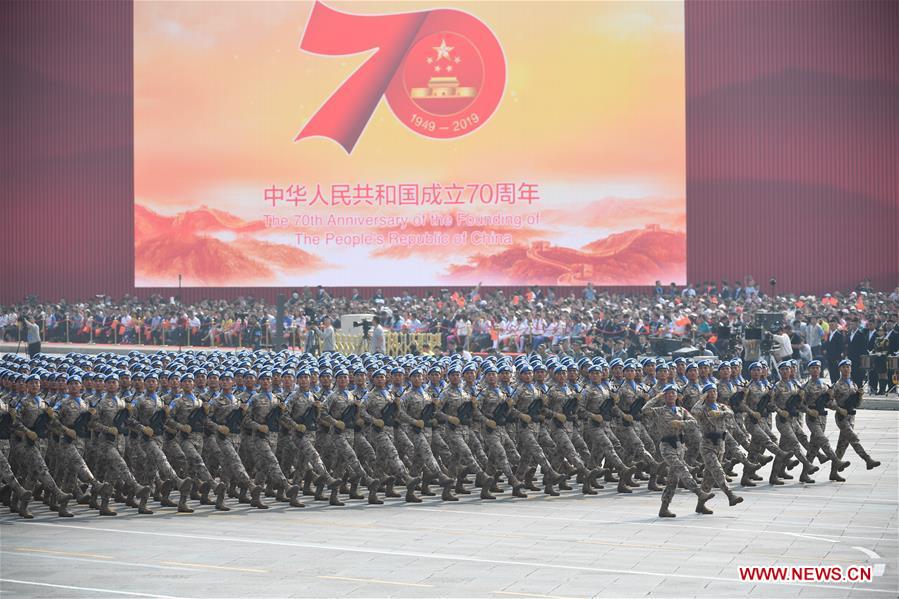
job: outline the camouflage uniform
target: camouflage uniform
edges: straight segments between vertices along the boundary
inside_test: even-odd
[[[553,473],[553,479],[559,476],[552,467],[538,440],[539,431],[544,415],[543,400],[542,396],[533,383],[520,383],[516,389],[512,399],[511,416],[517,429],[517,440],[521,457],[518,472],[518,477],[523,477],[528,468],[539,465],[545,477],[549,473]]]
[[[282,405],[278,397],[269,391],[260,390],[251,397],[247,404],[247,410],[244,421],[244,428],[250,434],[245,440],[247,451],[251,458],[256,470],[255,475],[255,481],[258,486],[267,483],[280,490],[288,489],[287,497],[293,507],[303,507],[303,504],[295,500],[300,490],[297,486],[291,486],[279,465],[276,458],[269,438],[272,433],[272,428],[279,428]]]
[[[471,448],[476,441],[473,440],[472,424],[475,417],[475,407],[469,394],[459,386],[448,385],[440,395],[441,410],[437,414],[437,419],[445,425],[444,437],[453,454],[453,463],[447,465],[455,476],[462,476],[466,470],[483,476],[486,463],[479,462]],[[449,417],[459,418],[459,425],[450,422]]]
[[[212,396],[208,402],[210,427],[214,432],[207,440],[216,456],[220,469],[221,480],[228,486],[235,485],[252,492],[257,489],[238,454],[235,442],[242,428],[241,424],[245,417],[246,406],[232,393],[221,391]]]
[[[773,398],[778,410],[791,412],[785,417],[780,414],[776,415],[776,425],[780,434],[780,440],[779,445],[782,450],[796,457],[804,466],[803,475],[817,470],[806,457],[796,436],[792,420],[799,418],[798,405],[790,411],[787,407],[797,400],[790,400],[794,395],[798,396],[799,390],[794,381],[781,379],[775,386],[773,393]],[[777,474],[781,473],[786,463],[786,458],[777,457],[772,467],[772,478]]]
[[[586,465],[572,443],[572,433],[577,413],[577,394],[565,383],[551,385],[547,395],[546,407],[546,425],[550,430],[550,435],[557,449],[565,460],[583,474],[586,470]],[[560,417],[565,418],[563,422]]]
[[[581,391],[581,402],[586,420],[584,426],[584,439],[597,466],[603,458],[607,463],[620,471],[627,469],[608,434],[610,430],[608,423],[612,416],[613,412],[612,408],[613,402],[610,391],[605,385],[588,382]]]
[[[290,431],[289,436],[282,441],[289,444],[284,454],[287,466],[282,463],[282,470],[288,471],[292,462],[297,470],[297,476],[303,475],[309,468],[323,485],[330,486],[337,482],[326,467],[314,444],[314,436],[317,429],[320,417],[320,402],[316,399],[311,391],[298,391],[292,394],[285,406],[281,421],[281,430]]]
[[[703,400],[695,404],[691,412],[698,423],[703,433],[700,451],[704,466],[702,490],[707,492],[714,485],[722,489],[729,498],[733,495],[728,485],[722,465],[725,453],[724,440],[726,433],[726,414],[722,409],[722,404],[709,404]]]
[[[322,414],[322,421],[329,425],[330,435],[331,458],[328,465],[332,473],[343,476],[349,471],[352,477],[366,486],[376,482],[363,465],[353,448],[354,438],[357,433],[356,429],[362,427],[356,422],[361,408],[358,402],[348,389],[342,391],[338,389],[333,392],[328,399],[326,409]],[[344,429],[338,428],[337,421],[344,423]]]
[[[13,418],[15,434],[10,438],[10,461],[17,470],[21,470],[24,476],[19,482],[32,481],[41,484],[45,489],[57,497],[66,497],[51,475],[40,451],[40,440],[46,438],[50,420],[47,411],[49,407],[40,396],[25,396],[20,398],[16,406],[16,413]],[[27,435],[28,430],[37,434],[37,439],[30,439]]]
[[[509,417],[510,401],[498,386],[487,386],[479,393],[478,404],[479,420],[482,426],[482,434],[490,466],[496,471],[502,472],[513,487],[521,486],[519,481],[514,472],[504,446],[502,433],[505,429]]]
[[[391,393],[386,389],[374,388],[364,396],[362,403],[370,423],[367,433],[368,438],[375,451],[377,462],[377,470],[381,475],[394,477],[406,482],[412,478],[399,455],[393,440],[393,432],[396,421],[398,407]],[[383,426],[378,426],[373,420],[379,420],[383,422]]]
[[[633,405],[638,398],[637,384],[629,384],[626,380],[618,389],[616,394],[618,399],[613,410],[616,424],[615,433],[621,443],[626,455],[626,462],[631,463],[643,462],[651,466],[656,463],[650,451],[653,447],[647,447],[637,431],[633,423],[626,420],[623,416],[630,413]]]
[[[654,413],[660,436],[660,453],[667,466],[667,474],[666,485],[662,494],[662,508],[660,515],[664,513],[671,515],[667,510],[668,506],[673,498],[679,484],[683,484],[687,489],[697,494],[700,500],[697,506],[697,512],[710,497],[704,494],[691,475],[684,461],[685,452],[682,433],[686,427],[686,423],[694,419],[690,412],[681,407],[675,406],[646,406],[643,411]],[[680,422],[679,426],[671,423]]]
[[[841,378],[833,385],[832,395],[835,406],[845,409],[849,412],[845,416],[837,411],[835,418],[837,426],[840,431],[835,453],[841,460],[848,446],[851,446],[866,463],[869,469],[873,468],[872,464],[879,464],[867,453],[854,430],[854,423],[857,405],[853,407],[851,398],[860,392],[858,386],[850,379]]]
[[[807,382],[803,389],[804,399],[806,407],[806,415],[805,419],[810,433],[810,444],[807,456],[809,460],[814,460],[819,451],[823,450],[825,455],[835,463],[841,461],[830,444],[825,432],[827,421],[827,413],[826,408],[832,406],[833,400],[829,397],[828,390],[822,378],[817,378]],[[817,413],[809,413],[809,409]],[[819,397],[823,400],[818,402]]]
[[[95,432],[95,447],[97,454],[97,459],[106,480],[121,486],[121,490],[128,495],[134,495],[140,498],[139,512],[144,513],[152,513],[146,507],[146,503],[149,496],[149,489],[139,484],[127,466],[119,450],[117,442],[122,432],[127,432],[130,415],[128,411],[128,404],[115,394],[108,393],[96,405],[96,412],[90,422],[89,427]]]
[[[431,446],[431,437],[435,419],[436,405],[427,390],[423,387],[410,386],[401,398],[401,417],[408,436],[413,445],[413,466],[412,471],[416,473],[423,472],[431,477],[443,480],[447,477],[434,455]]]

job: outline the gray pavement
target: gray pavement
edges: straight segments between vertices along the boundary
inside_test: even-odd
[[[484,597],[496,598],[677,597],[895,597],[899,592],[899,539],[897,535],[899,414],[865,411],[856,416],[862,442],[883,466],[869,472],[850,448],[846,483],[828,483],[825,471],[816,474],[817,483],[738,490],[747,500],[730,509],[720,494],[709,503],[716,514],[702,517],[693,513],[694,497],[680,490],[672,505],[676,520],[658,520],[659,494],[641,489],[625,497],[608,488],[592,498],[567,492],[557,499],[534,493],[526,500],[512,500],[507,493],[489,504],[468,496],[453,505],[429,497],[420,505],[405,505],[397,498],[380,507],[356,501],[341,509],[312,503],[302,510],[277,506],[262,512],[232,503],[233,511],[221,514],[200,506],[193,515],[176,515],[172,509],[159,509],[153,516],[138,516],[121,505],[118,517],[100,519],[78,506],[75,519],[55,518],[39,505],[31,522],[7,514],[0,515],[0,595],[12,597],[168,596],[175,597]],[[872,565],[876,574],[871,582],[741,582],[739,566],[831,566]],[[835,443],[837,431],[831,420],[828,430]]]

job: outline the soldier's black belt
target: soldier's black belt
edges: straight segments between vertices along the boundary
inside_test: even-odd
[[[704,434],[705,438],[711,441],[716,444],[722,441],[724,437],[724,432],[708,432]]]
[[[164,434],[165,439],[168,440],[173,440],[177,437],[176,436],[175,434],[167,430]]]
[[[671,435],[667,436],[661,437],[661,441],[668,444],[673,448],[677,448],[678,444],[682,442],[681,436],[677,435]]]

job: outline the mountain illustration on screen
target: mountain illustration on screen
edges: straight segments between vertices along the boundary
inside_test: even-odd
[[[251,280],[276,279],[281,273],[300,274],[316,271],[326,266],[325,262],[316,256],[291,245],[255,239],[252,235],[264,229],[264,223],[244,220],[232,214],[204,206],[168,217],[135,203],[135,268],[137,277],[175,280],[180,273],[190,285],[228,285]]]
[[[449,266],[443,280],[449,283],[486,279],[498,285],[514,285],[527,280],[529,284],[552,285],[584,285],[589,282],[600,285],[651,285],[657,280],[679,280],[685,271],[686,257],[686,236],[684,232],[664,229],[656,225],[648,225],[643,228],[616,233],[594,241],[580,248],[568,248],[540,240],[517,245],[497,254],[473,256],[466,264]]]

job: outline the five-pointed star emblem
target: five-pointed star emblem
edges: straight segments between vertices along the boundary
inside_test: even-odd
[[[446,58],[447,60],[451,60],[450,53],[454,48],[446,45],[445,39],[442,39],[441,45],[437,47],[432,48],[437,51],[437,56],[436,60],[440,60],[442,58]]]

